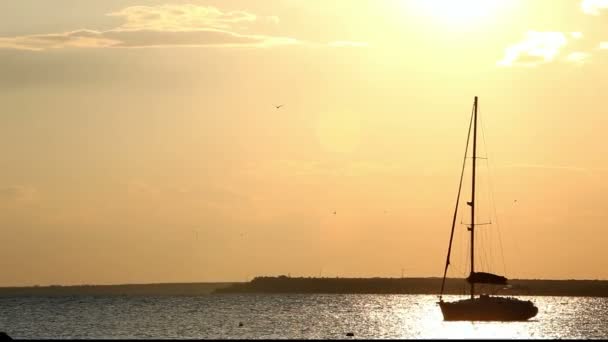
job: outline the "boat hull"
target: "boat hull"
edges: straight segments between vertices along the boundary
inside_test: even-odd
[[[445,321],[525,321],[535,316],[538,312],[537,307],[530,301],[523,301],[515,298],[495,297],[484,297],[481,298],[469,299],[453,302],[446,302],[440,301],[439,304]]]

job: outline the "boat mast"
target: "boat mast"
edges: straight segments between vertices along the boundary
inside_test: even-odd
[[[467,137],[465,150],[461,172],[456,203],[454,212],[453,217],[450,236],[449,244],[444,271],[441,288],[441,289],[439,298],[441,302],[444,291],[448,268],[450,264],[451,252],[458,211],[465,170],[466,164],[467,154],[469,149],[469,145],[473,120],[473,108],[469,122],[469,127],[467,133]]]
[[[475,96],[474,103],[474,124],[473,129],[474,133],[473,138],[473,146],[472,169],[472,190],[470,206],[471,206],[471,224],[470,228],[471,234],[470,252],[471,258],[471,275],[473,275],[475,271],[474,264],[474,246],[475,238],[474,240],[475,226],[475,196],[476,174],[476,162],[477,156],[476,152],[477,144],[477,122],[478,100],[477,96]],[[471,282],[470,295],[473,300],[475,292],[475,287],[474,282]]]

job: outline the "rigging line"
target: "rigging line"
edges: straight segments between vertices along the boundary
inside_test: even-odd
[[[467,230],[465,228],[464,230],[460,230],[460,235],[461,241],[465,241],[466,242],[466,246],[461,251],[461,259],[459,260],[459,264],[462,265],[467,265],[468,257],[470,249],[470,240],[468,239],[469,235]],[[463,268],[462,269],[462,274],[466,279],[466,272],[469,270],[465,267]]]
[[[488,271],[492,270],[494,258],[493,251],[492,237],[493,235],[491,230],[486,231],[486,241],[487,245],[486,249],[487,255],[487,263]]]
[[[483,271],[490,271],[490,263],[488,259],[488,251],[491,251],[490,240],[488,236],[489,233],[487,229],[482,229],[484,230],[477,232],[479,233],[480,247],[479,246],[480,251],[478,259]],[[480,173],[480,176],[478,181],[481,188],[487,189],[487,178],[484,173]],[[479,209],[476,213],[476,220],[480,219],[482,211],[485,207],[482,208],[480,201],[478,204]],[[489,192],[484,190],[485,199],[489,204]],[[487,167],[487,162],[482,164]]]
[[[483,239],[484,243],[483,254],[486,270],[491,271],[491,263],[494,259],[493,258],[492,250],[493,250],[492,245],[491,232],[485,229],[482,234]],[[486,187],[489,188],[489,178],[487,175],[483,178],[483,182]],[[487,191],[486,196],[489,204],[491,203],[490,192],[492,191]],[[484,139],[484,148],[487,155],[487,146]],[[486,170],[489,170],[488,164],[486,161]],[[483,131],[482,129],[482,137],[483,135]],[[481,128],[483,129],[483,126]]]
[[[495,236],[496,236],[494,227],[492,227],[492,228],[489,232],[490,238],[490,242],[489,257],[492,263],[498,260],[499,259],[495,257],[495,253],[496,249],[494,248],[495,246]],[[492,203],[491,196],[487,196],[489,197],[489,203]],[[492,216],[492,213],[490,209],[488,215]]]
[[[455,254],[454,257],[456,258],[455,263],[451,264],[453,272],[458,276],[463,276],[461,277],[466,278],[465,273],[466,275],[466,270],[463,269],[458,266],[459,265],[463,264],[462,265],[466,264],[462,261],[466,260],[466,254],[465,256],[462,252],[459,254]]]
[[[494,213],[497,230],[499,239],[500,249],[503,267],[504,274],[507,275],[507,270],[504,256],[504,252],[501,233],[496,207],[492,182],[490,162],[488,162],[488,179],[489,189],[490,195],[492,199],[491,201],[492,207]],[[483,119],[481,119],[480,122],[482,137],[483,142],[486,154],[489,160],[493,160],[489,158],[490,154],[489,153],[488,148],[485,137],[485,128]],[[492,165],[495,164],[491,161]]]
[[[493,213],[492,214],[491,206],[493,202],[491,188],[490,184],[491,180],[490,173],[490,166],[488,161],[486,159],[486,169],[487,171],[485,179],[486,189],[489,189],[486,193],[487,200],[488,206],[488,213],[489,219],[491,222]],[[488,264],[488,269],[493,266],[496,260],[494,254],[495,247],[494,244],[495,243],[494,236],[494,229],[488,229],[487,236],[488,249],[487,249],[489,261]],[[486,153],[487,155],[487,146],[484,146]],[[482,137],[483,135],[483,126],[482,128]]]
[[[489,246],[487,251],[488,253],[488,270],[492,269],[490,268],[495,264],[493,264],[495,260],[493,251],[494,249],[494,245],[493,244],[494,242],[492,238],[494,236],[493,231],[490,231],[490,230],[486,233],[488,234],[487,238],[488,242],[488,246]]]
[[[474,116],[475,104],[471,112],[471,117],[467,136],[467,140],[465,150],[459,185],[457,198],[455,207],[455,211],[453,217],[451,230],[449,246],[446,261],[442,283],[440,295],[440,301],[443,294],[447,272],[450,262],[450,257],[453,239],[455,225],[460,197],[462,188],[462,184],[464,177],[464,172],[466,164],[466,158],[468,150],[470,140],[471,130]]]
[[[484,246],[483,253],[484,253],[486,270],[490,271],[492,266],[492,262],[494,261],[493,253],[492,236],[492,230],[488,229],[484,229],[482,233],[483,235]],[[487,174],[483,179],[483,184],[486,189],[489,189],[488,183],[488,179]],[[490,191],[486,191],[487,203],[491,203]],[[491,213],[489,213],[488,221],[491,221]],[[487,170],[489,169],[487,161],[485,164]]]
[[[487,230],[483,229],[485,230],[482,230],[480,235],[481,239],[481,259],[482,271],[485,270],[489,270],[489,265],[487,255],[487,249],[488,243],[487,234]]]
[[[465,261],[469,256],[469,252],[471,247],[471,243],[470,239],[466,239],[467,243],[467,249],[465,251]],[[472,273],[473,266],[471,265],[469,265],[468,269],[465,271],[468,271],[469,274]],[[466,274],[465,275],[466,277]]]
[[[480,270],[481,271],[487,270],[486,249],[487,244],[486,237],[486,230],[483,230],[479,232],[480,242],[480,263],[482,267]]]

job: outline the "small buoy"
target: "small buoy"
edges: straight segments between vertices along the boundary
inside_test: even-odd
[[[243,323],[241,322],[239,322],[239,327],[242,327],[243,325]]]
[[[354,337],[354,333],[350,332],[349,332],[345,335],[349,337]]]

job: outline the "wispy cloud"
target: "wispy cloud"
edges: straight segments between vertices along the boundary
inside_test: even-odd
[[[238,33],[246,30],[245,25],[252,25],[263,20],[275,24],[279,22],[278,17],[268,17],[260,18],[253,14],[242,11],[223,12],[214,7],[187,4],[185,5],[135,6],[126,8],[108,15],[124,18],[125,22],[118,27],[105,31],[83,29],[66,32],[8,37],[0,37],[0,48],[40,51],[50,49],[73,48],[124,48],[169,47],[181,46],[188,47],[262,47],[282,45],[293,45],[301,43],[296,39],[285,37],[246,33]]]
[[[546,63],[553,61],[567,43],[568,39],[564,33],[560,32],[544,32],[530,31],[526,33],[524,40],[507,48],[504,57],[498,64],[502,66],[526,66],[531,67]]]
[[[84,30],[55,34],[24,36],[6,39],[0,37],[0,47],[25,50],[41,51],[49,49],[70,48],[143,48],[166,47],[258,47],[300,44],[298,40],[285,37],[274,37],[258,35],[242,35],[227,31],[206,29],[207,30],[185,31],[126,30],[116,30],[101,32]]]
[[[570,36],[575,39],[579,39],[583,38],[583,33],[581,32],[572,32],[571,31]]]
[[[591,15],[600,15],[601,11],[604,10],[608,10],[608,0],[583,0],[581,3],[581,8],[584,13]]]
[[[75,31],[62,33],[20,36],[8,38],[0,38],[0,47],[16,49],[41,51],[39,50],[73,47],[83,48],[104,47],[110,47],[121,43],[120,41],[114,40],[104,37],[102,33],[96,31],[86,30]]]
[[[508,67],[532,67],[557,61],[564,62],[580,66],[586,64],[591,60],[593,48],[590,44],[594,44],[586,38],[582,32],[571,32],[567,33],[559,32],[545,32],[529,31],[522,41],[507,48],[503,59],[498,62],[498,65]]]
[[[589,53],[577,51],[571,53],[566,56],[566,61],[579,65],[583,64],[589,59],[591,54]]]
[[[238,24],[247,23],[254,23],[259,19],[256,15],[243,11],[238,11],[224,12],[212,6],[199,6],[191,4],[185,4],[181,5],[139,6],[128,7],[118,11],[107,15],[125,18],[125,23],[119,28],[133,30],[165,30],[170,31],[193,30],[212,28],[221,29],[231,29]]]

